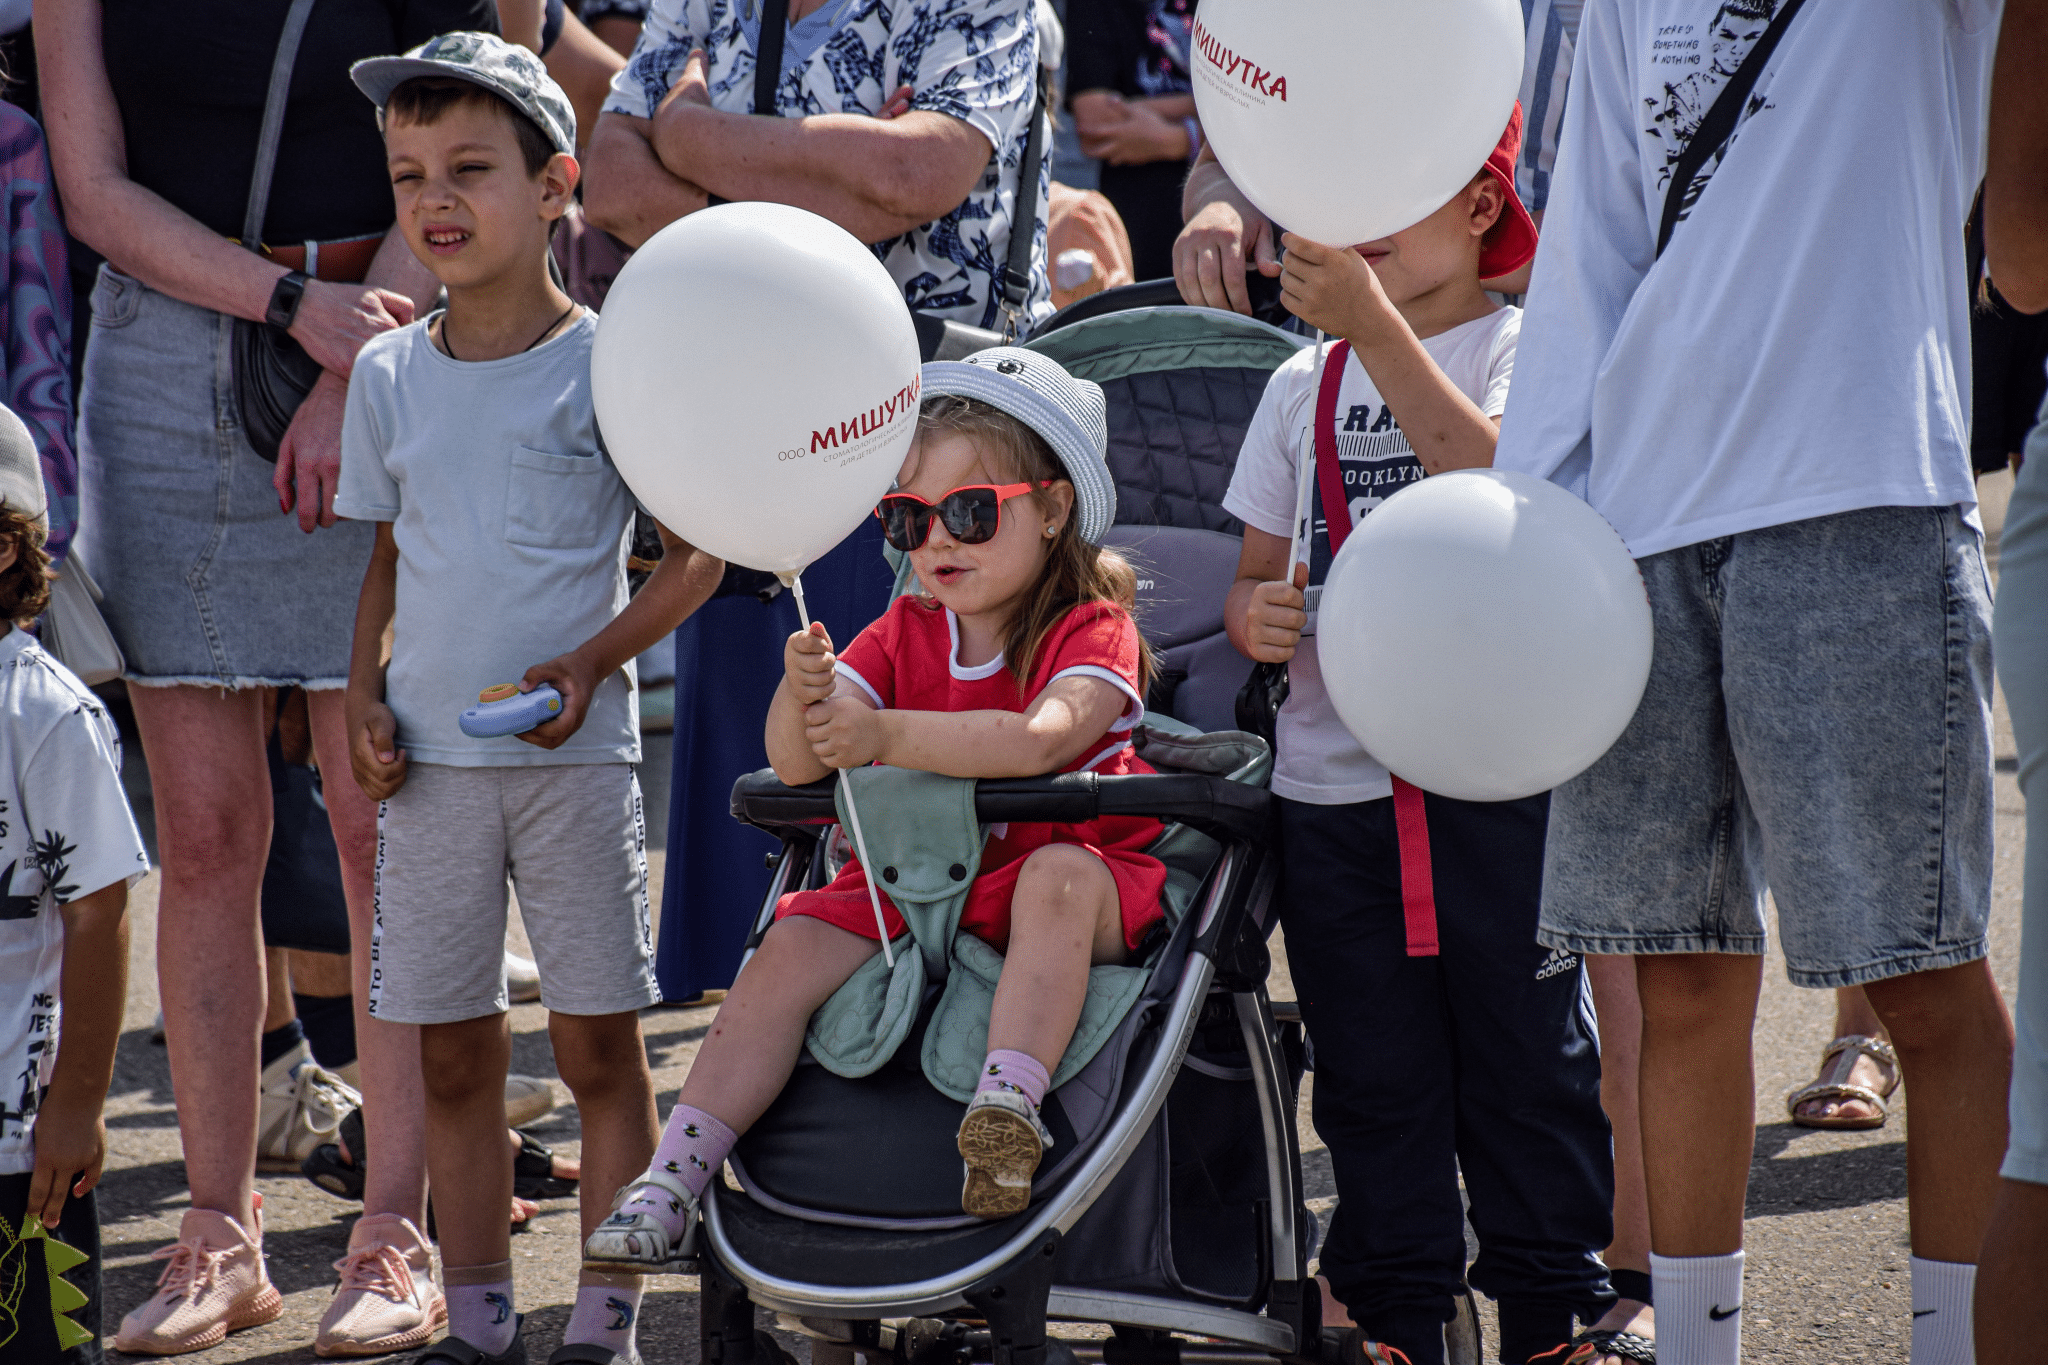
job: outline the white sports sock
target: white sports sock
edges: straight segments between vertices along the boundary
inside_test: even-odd
[[[443,1274],[449,1334],[469,1343],[488,1356],[502,1355],[511,1344],[519,1328],[519,1318],[514,1310],[510,1260],[481,1266],[445,1267]]]
[[[1656,1310],[1657,1353],[1661,1365],[1739,1365],[1741,1354],[1741,1314],[1744,1253],[1740,1251],[1727,1255],[1677,1258],[1650,1255]]]
[[[640,1276],[585,1273],[581,1278],[570,1320],[564,1333],[564,1344],[583,1343],[600,1345],[628,1360],[636,1360],[636,1325],[643,1293],[643,1282]]]
[[[1932,1261],[1915,1256],[1910,1259],[1912,1295],[1912,1365],[1974,1365],[1972,1304],[1976,1266],[1972,1264]]]

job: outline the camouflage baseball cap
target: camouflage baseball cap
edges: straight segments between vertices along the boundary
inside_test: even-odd
[[[574,156],[576,123],[572,105],[561,87],[550,77],[540,59],[526,49],[484,32],[460,31],[439,35],[401,56],[375,57],[356,62],[349,71],[355,85],[379,107],[380,115],[392,92],[404,81],[424,77],[451,77],[475,83],[504,98],[540,128],[558,151]]]

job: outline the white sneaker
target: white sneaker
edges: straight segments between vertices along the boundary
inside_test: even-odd
[[[304,1039],[262,1071],[257,1170],[268,1172],[298,1171],[303,1160],[322,1144],[334,1142],[342,1119],[362,1102],[360,1093],[315,1061],[309,1046]]]
[[[503,956],[509,1001],[514,1004],[536,1002],[541,998],[540,979],[537,965],[533,960],[514,953],[508,949]]]

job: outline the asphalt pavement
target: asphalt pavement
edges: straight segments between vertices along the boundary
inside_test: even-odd
[[[1788,1124],[1784,1092],[1811,1079],[1832,1025],[1832,995],[1790,986],[1775,952],[1767,968],[1757,1030],[1756,1145],[1748,1194],[1745,1358],[1751,1362],[1906,1361],[1910,1336],[1905,1145],[1911,1094],[1899,1091],[1887,1127],[1871,1132],[1810,1132]],[[157,1007],[154,957],[156,874],[132,892],[133,945],[128,1006],[108,1115],[112,1151],[102,1189],[109,1337],[121,1313],[149,1294],[159,1267],[149,1253],[173,1238],[187,1200],[165,1051],[148,1037]],[[270,1274],[285,1298],[284,1316],[192,1358],[208,1365],[313,1361],[310,1345],[356,1210],[295,1176],[262,1177]],[[558,1342],[574,1292],[578,1229],[574,1199],[551,1201],[512,1243],[520,1306],[528,1315],[529,1353],[541,1362]],[[2018,960],[2023,821],[2009,724],[2001,703],[1997,717],[1997,857],[1990,955],[2009,1002]],[[660,1103],[665,1114],[715,1011],[657,1007],[642,1019]],[[696,1362],[694,1282],[670,1279],[648,1297],[640,1342],[649,1365]],[[655,878],[662,876],[670,745],[650,736],[643,770]],[[530,1004],[512,1009],[515,1070],[553,1078],[544,1010]],[[1307,1113],[1313,1078],[1304,1090],[1301,1126],[1307,1192],[1320,1209],[1335,1205],[1329,1163]],[[557,1110],[533,1130],[544,1140],[573,1154],[578,1148],[575,1109],[556,1080]],[[2010,480],[2002,476],[1984,481],[1985,512],[1994,543]],[[146,828],[152,825],[139,749],[130,746],[130,785]],[[1282,955],[1276,953],[1275,998],[1291,997]],[[800,1361],[809,1359],[802,1337],[781,1334]]]

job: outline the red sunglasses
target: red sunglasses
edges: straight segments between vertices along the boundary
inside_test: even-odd
[[[908,493],[894,493],[883,498],[876,510],[888,544],[903,554],[911,552],[926,544],[935,513],[952,537],[964,544],[983,544],[993,538],[1000,528],[1001,505],[1005,500],[1052,485],[1050,480],[999,485],[973,485],[956,488],[934,503]]]

